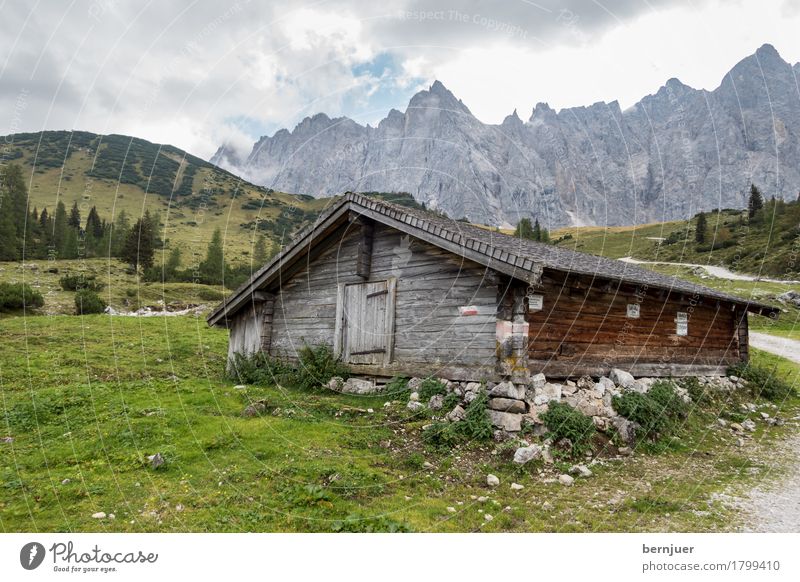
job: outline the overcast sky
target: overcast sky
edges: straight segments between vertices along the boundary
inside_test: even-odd
[[[347,115],[362,123],[376,123],[393,107],[403,110],[412,94],[438,78],[483,121],[497,123],[516,108],[524,120],[537,102],[547,102],[556,109],[618,99],[624,109],[674,76],[692,87],[714,89],[731,66],[768,41],[792,64],[800,59],[800,0],[506,0],[502,1],[338,0],[311,2],[197,2],[96,0],[92,1],[0,2],[0,134],[47,129],[80,129],[103,133],[123,133],[174,145],[208,158],[226,140],[248,150],[257,137],[294,125],[305,116],[322,110],[332,116]]]

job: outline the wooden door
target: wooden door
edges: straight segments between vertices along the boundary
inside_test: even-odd
[[[341,321],[341,351],[342,359],[345,363],[363,365],[382,365],[391,362],[393,339],[395,279],[384,281],[345,285],[340,289]]]

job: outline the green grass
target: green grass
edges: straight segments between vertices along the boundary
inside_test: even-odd
[[[160,234],[170,247],[179,246],[187,258],[195,248],[204,251],[215,229],[220,227],[224,236],[227,259],[234,263],[248,262],[255,241],[252,225],[256,219],[276,223],[264,233],[275,244],[282,245],[293,230],[303,225],[330,203],[329,199],[316,200],[308,196],[286,194],[251,184],[173,146],[163,146],[125,136],[101,136],[85,132],[74,132],[71,147],[67,148],[70,132],[47,132],[6,136],[15,159],[10,161],[21,165],[29,181],[29,206],[53,213],[57,202],[63,201],[68,210],[74,202],[87,206],[81,217],[85,220],[89,206],[96,205],[100,216],[107,221],[124,210],[133,222],[147,209],[159,215],[163,228]],[[170,194],[154,184],[180,184],[188,166],[194,170],[189,194]],[[110,177],[120,174],[115,168],[123,162],[137,180],[127,181]],[[163,160],[164,164],[148,165],[140,160],[144,157]],[[130,143],[134,152],[125,156]],[[151,180],[150,190],[146,192],[148,176]],[[106,155],[114,148],[114,157]]]
[[[800,231],[797,226],[800,221],[800,202],[777,203],[777,207],[768,200],[763,211],[753,220],[748,220],[746,211],[735,210],[707,213],[706,244],[695,243],[696,216],[690,220],[647,224],[628,227],[568,227],[551,232],[551,238],[560,246],[612,258],[630,256],[644,260],[719,265],[726,266],[732,270],[774,278],[800,279]]]
[[[45,306],[39,311],[50,315],[75,313],[74,292],[62,290],[59,279],[69,274],[82,274],[89,277],[93,276],[105,286],[98,293],[106,302],[118,311],[128,311],[147,306],[158,307],[160,303],[180,306],[190,304],[212,307],[231,291],[222,287],[190,283],[144,283],[127,272],[127,267],[116,259],[85,259],[87,260],[32,261],[25,263],[0,262],[0,282],[17,283],[27,282],[44,296]],[[56,268],[55,274],[49,271]]]
[[[274,386],[238,389],[222,374],[227,340],[224,330],[209,329],[203,320],[191,317],[136,319],[101,316],[14,317],[0,320],[0,436],[12,436],[13,443],[0,443],[0,530],[7,531],[551,531],[708,531],[729,528],[733,516],[723,507],[708,511],[707,499],[715,491],[757,479],[742,470],[769,457],[768,445],[737,449],[729,432],[717,427],[710,412],[691,415],[679,439],[652,456],[643,454],[592,468],[596,475],[566,488],[554,482],[554,468],[540,463],[518,469],[509,461],[514,447],[468,442],[442,452],[424,446],[420,435],[428,417],[410,414],[400,402],[384,409],[385,399],[293,390]],[[798,367],[754,350],[757,362],[777,365],[779,373],[797,378]],[[268,410],[262,417],[242,418],[243,407],[255,400],[265,401]],[[785,435],[788,427],[761,430],[762,444]],[[166,459],[166,466],[154,471],[145,459],[159,451]],[[488,471],[501,477],[497,490],[484,485]],[[786,418],[797,410],[797,401],[782,403]],[[98,511],[115,514],[115,520],[91,518]],[[512,480],[525,486],[519,493],[509,489]],[[495,517],[487,522],[480,510]]]

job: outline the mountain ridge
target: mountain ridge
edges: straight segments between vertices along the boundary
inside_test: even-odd
[[[524,217],[537,218],[552,227],[574,224],[630,224],[686,218],[701,210],[742,206],[750,181],[756,182],[769,195],[792,197],[800,187],[800,98],[795,77],[800,66],[787,64],[772,45],[766,44],[734,65],[714,90],[694,89],[675,77],[624,111],[617,100],[555,110],[542,101],[535,105],[527,122],[515,111],[498,124],[483,124],[440,80],[412,96],[404,113],[394,108],[376,126],[362,125],[347,117],[332,118],[322,114],[306,117],[291,131],[284,129],[259,139],[244,160],[223,144],[210,161],[263,186],[325,198],[348,190],[406,191],[429,207],[485,224],[509,225]]]

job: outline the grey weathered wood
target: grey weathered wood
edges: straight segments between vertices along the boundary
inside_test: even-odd
[[[335,357],[342,357],[343,353],[342,344],[343,339],[342,337],[344,326],[344,307],[345,283],[339,283],[337,286],[336,308],[334,329],[333,350]]]

